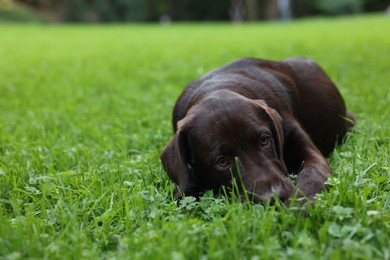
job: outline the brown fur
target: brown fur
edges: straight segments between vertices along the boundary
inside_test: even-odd
[[[330,169],[325,158],[334,148],[337,142],[341,142],[348,130],[352,128],[353,116],[346,112],[345,104],[338,90],[323,70],[313,61],[303,58],[291,58],[279,62],[250,58],[244,58],[214,70],[190,84],[179,97],[174,108],[172,121],[175,134],[161,153],[161,158],[163,165],[169,176],[177,186],[176,196],[189,195],[199,197],[203,191],[211,189],[217,191],[223,186],[230,188],[232,184],[232,178],[251,195],[251,199],[258,203],[271,198],[276,193],[282,201],[292,197],[298,190],[310,198],[321,191],[330,174]],[[299,176],[296,185],[287,177],[288,173],[295,173]]]

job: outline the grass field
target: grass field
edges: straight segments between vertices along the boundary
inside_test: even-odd
[[[386,259],[390,259],[390,45],[390,18],[379,15],[346,18],[302,20],[291,23],[217,24],[176,24],[164,27],[154,25],[0,25],[0,259],[97,259]],[[319,62],[339,87],[351,112],[357,117],[358,123],[344,145],[337,148],[329,159],[333,172],[330,191],[319,195],[314,207],[308,209],[308,217],[303,217],[296,208],[287,209],[280,205],[247,205],[208,193],[199,202],[187,197],[178,207],[172,196],[172,186],[160,164],[159,153],[173,134],[170,123],[172,106],[185,85],[207,71],[245,55],[277,60],[290,56],[307,56]]]

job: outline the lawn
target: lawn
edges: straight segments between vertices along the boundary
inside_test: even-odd
[[[285,23],[268,23],[230,24],[218,23],[158,25],[154,24],[114,25],[30,25],[0,24],[0,259],[97,259],[386,259],[390,259],[390,33],[390,17],[378,15],[330,19],[319,18]],[[238,58],[247,56],[278,60],[290,56],[307,56],[319,62],[338,86],[350,110],[357,118],[357,125],[343,146],[338,147],[328,159],[333,170],[330,191],[320,194],[305,218],[296,207],[243,204],[228,198],[207,193],[199,202],[187,197],[178,207],[172,196],[173,187],[160,163],[159,153],[172,135],[171,110],[178,95],[189,82],[211,69]]]

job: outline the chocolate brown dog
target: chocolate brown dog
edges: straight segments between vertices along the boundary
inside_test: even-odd
[[[261,203],[277,194],[281,200],[285,201],[296,193],[301,196],[306,195],[309,199],[321,191],[330,174],[330,169],[324,157],[334,149],[336,143],[341,141],[354,122],[353,116],[346,112],[345,104],[335,85],[322,69],[314,61],[303,58],[291,58],[278,62],[252,58],[243,58],[214,70],[190,84],[179,97],[174,108],[172,121],[175,134],[161,153],[161,159],[164,167],[169,176],[176,184],[176,198],[184,195],[199,197],[202,192],[210,189],[217,191],[223,186],[230,188],[233,180],[249,194],[252,201]],[[297,173],[298,177],[296,185],[288,178],[288,173]]]

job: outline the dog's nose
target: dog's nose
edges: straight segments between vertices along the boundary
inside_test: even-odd
[[[274,204],[277,200],[279,200],[283,202],[287,201],[291,193],[292,189],[292,185],[288,183],[282,183],[280,184],[272,185],[271,188],[266,189],[256,189],[256,190],[252,192],[250,191],[246,191],[246,197],[245,195],[241,195],[241,199],[242,201],[246,201],[249,199],[251,202],[263,204],[269,201],[270,204]]]
[[[275,197],[275,195],[283,202],[289,198],[291,192],[291,188],[292,188],[291,184],[281,183],[283,184],[277,185],[272,187],[273,191],[272,198],[273,202],[276,198]]]
[[[279,200],[283,202],[288,198],[288,193],[285,188],[284,185],[273,185],[270,192],[268,192],[264,195],[262,196],[267,200],[269,200],[270,204],[275,204],[276,200]]]

